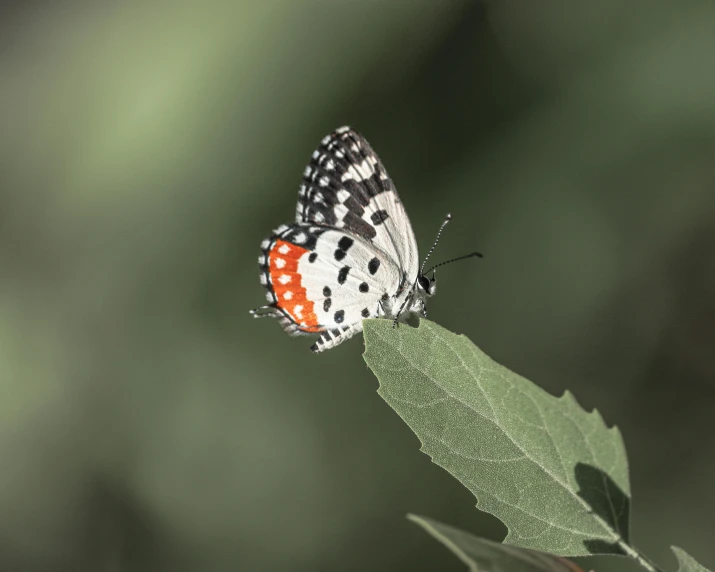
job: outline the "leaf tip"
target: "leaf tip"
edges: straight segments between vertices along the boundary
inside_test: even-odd
[[[708,569],[697,561],[684,550],[675,546],[671,546],[672,553],[674,553],[679,565],[678,572],[710,572]]]

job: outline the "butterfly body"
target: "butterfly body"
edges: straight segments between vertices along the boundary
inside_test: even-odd
[[[259,259],[260,277],[269,305],[251,311],[255,317],[275,316],[290,335],[318,334],[320,339],[310,348],[316,353],[330,348],[362,331],[362,319],[377,317],[405,320],[414,314],[425,316],[425,300],[435,292],[435,283],[420,272],[417,244],[409,219],[395,188],[379,158],[362,136],[348,127],[342,127],[324,139],[305,171],[299,193],[295,223],[278,227],[262,244]]]

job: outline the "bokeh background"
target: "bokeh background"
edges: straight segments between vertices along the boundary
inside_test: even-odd
[[[473,0],[310,1],[146,0],[132,2],[30,1],[2,3],[0,16],[0,571],[324,571],[461,570],[465,567],[404,517],[408,511],[428,516],[499,541],[507,531],[494,517],[476,511],[471,495],[420,452],[418,440],[376,394],[377,382],[363,363],[361,337],[318,357],[308,352],[309,339],[289,339],[272,320],[252,321],[247,310],[264,302],[256,265],[259,243],[271,229],[292,219],[302,169],[322,137],[344,123],[359,128],[380,154],[401,194],[424,252],[447,211],[455,214],[434,260],[480,249],[486,258],[444,268],[429,317],[470,338],[492,357],[558,395],[568,387],[588,410],[595,407],[624,433],[631,466],[634,542],[666,569],[676,569],[668,545],[679,544],[705,565],[715,566],[715,79],[715,4],[710,0],[659,1]],[[628,562],[604,558],[581,561],[587,570],[637,570]]]

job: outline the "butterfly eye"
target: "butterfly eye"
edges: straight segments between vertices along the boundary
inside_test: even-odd
[[[427,277],[423,275],[419,275],[418,277],[418,281],[419,285],[425,292],[429,293],[431,288],[431,285],[430,281]]]

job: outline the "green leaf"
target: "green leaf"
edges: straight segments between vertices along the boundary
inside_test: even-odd
[[[366,350],[363,358],[380,381],[379,394],[403,418],[421,440],[423,451],[460,481],[477,497],[477,507],[500,518],[510,530],[504,542],[566,556],[601,554],[637,554],[628,544],[629,510],[629,486],[626,453],[618,428],[607,428],[597,410],[587,414],[568,392],[558,399],[489,358],[465,337],[456,335],[431,322],[421,319],[418,329],[402,324],[393,330],[391,320],[364,320]]]
[[[687,553],[678,547],[672,546],[671,548],[677,558],[679,565],[678,572],[710,572],[709,570],[700,564]]]
[[[564,558],[545,553],[503,544],[480,538],[461,530],[428,518],[415,515],[408,515],[409,519],[418,524],[432,536],[444,545],[469,567],[470,572],[482,571],[487,572],[584,572],[576,564]]]

